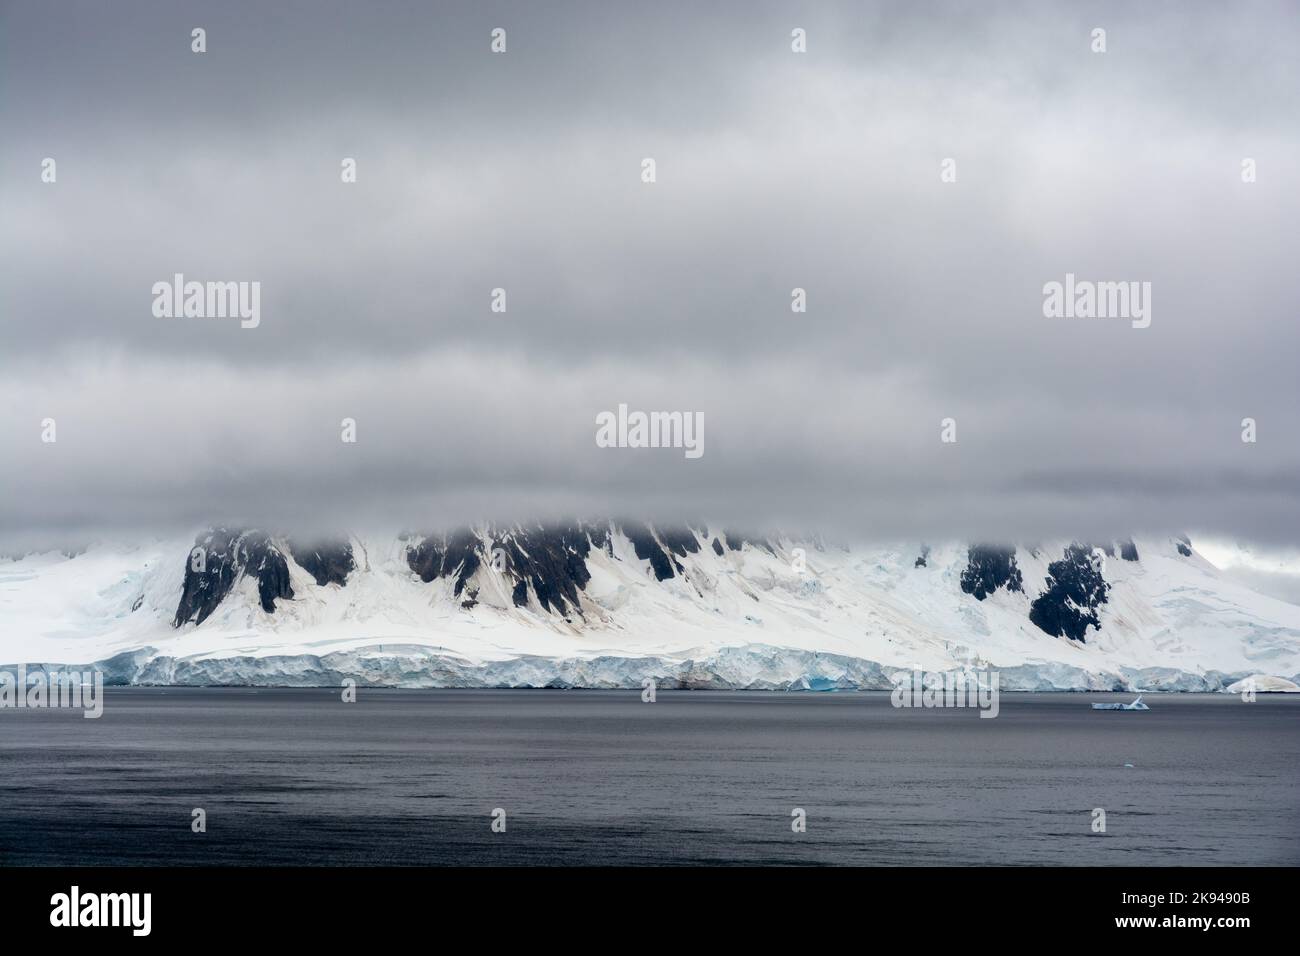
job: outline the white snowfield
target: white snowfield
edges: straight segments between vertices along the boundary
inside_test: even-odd
[[[699,536],[699,552],[676,558],[684,572],[660,582],[621,531],[611,535],[611,554],[593,546],[580,617],[543,611],[530,587],[527,608],[512,605],[512,578],[482,565],[467,584],[479,603],[465,610],[450,577],[423,583],[406,563],[406,544],[394,535],[351,538],[356,566],[345,585],[320,585],[285,552],[294,595],[267,614],[258,603],[256,576],[243,575],[213,614],[200,625],[173,626],[192,538],[132,545],[100,543],[73,557],[50,553],[0,560],[0,664],[100,664],[111,683],[335,685],[348,676],[364,684],[400,686],[546,686],[639,687],[646,676],[665,686],[771,688],[889,688],[889,675],[903,669],[994,668],[1004,690],[1226,690],[1253,676],[1259,690],[1296,690],[1300,671],[1300,606],[1254,592],[1229,578],[1197,553],[1181,555],[1174,539],[1137,539],[1138,562],[1104,557],[1104,577],[1111,586],[1098,630],[1089,627],[1085,644],[1049,635],[1029,621],[1029,604],[1043,589],[1048,563],[1061,557],[1067,541],[1015,551],[1026,593],[998,590],[982,602],[962,591],[959,581],[968,559],[966,545],[931,546],[925,567],[915,567],[921,545],[838,548],[787,540],[715,554],[712,534]],[[797,547],[806,553],[806,571],[795,571]]]

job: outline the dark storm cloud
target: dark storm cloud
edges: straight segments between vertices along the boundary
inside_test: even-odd
[[[1289,4],[997,5],[939,4],[57,4],[0,6],[0,337],[0,440],[5,450],[0,521],[7,530],[247,521],[456,520],[484,515],[632,513],[927,536],[1081,534],[1192,528],[1293,540],[1299,532],[1295,222],[1300,213],[1296,12]],[[706,455],[595,448],[594,416],[618,405],[704,412]],[[1041,286],[1070,271],[1084,279],[1152,282],[1153,322],[1043,318]],[[189,279],[261,281],[261,322],[155,318],[150,287],[180,271]],[[357,445],[339,442],[341,418],[358,419]],[[488,52],[490,29],[508,30],[507,54]],[[1258,444],[1239,441],[1241,418],[1259,421]],[[808,54],[790,53],[791,28],[808,30]],[[342,158],[357,158],[358,183],[339,182]],[[790,313],[793,287],[808,289],[808,313]],[[58,184],[39,181],[44,156],[58,160]],[[1090,29],[1108,30],[1106,54],[1089,51]],[[207,29],[208,53],[189,52],[194,26]],[[493,288],[507,289],[508,313],[488,311]],[[638,181],[644,156],[659,164],[654,186]],[[944,417],[957,419],[957,444],[938,441]],[[957,159],[957,183],[939,182],[942,158]],[[1241,183],[1240,161],[1258,160],[1259,182]],[[58,443],[40,442],[43,418],[57,420]]]

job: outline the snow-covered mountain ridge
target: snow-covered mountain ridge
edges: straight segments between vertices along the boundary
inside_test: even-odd
[[[818,539],[755,538],[708,528],[605,521],[549,525],[479,526],[448,533],[361,536],[311,543],[257,530],[208,529],[193,539],[95,545],[76,555],[45,553],[0,561],[0,661],[51,665],[99,663],[110,681],[122,683],[330,685],[350,676],[360,683],[397,686],[637,686],[648,676],[665,686],[775,688],[888,688],[888,675],[901,668],[996,667],[1004,689],[1223,689],[1246,676],[1268,676],[1268,686],[1286,690],[1300,676],[1300,607],[1253,591],[1218,571],[1184,538],[1026,546],[964,545],[833,546]]]

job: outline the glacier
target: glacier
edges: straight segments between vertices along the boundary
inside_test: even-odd
[[[148,647],[84,665],[102,670],[109,686],[184,686],[339,687],[349,679],[359,686],[413,689],[429,688],[640,689],[649,679],[658,689],[806,691],[892,690],[891,675],[900,669],[861,659],[766,645],[728,646],[697,660],[655,656],[629,657],[555,658],[528,656],[477,664],[434,652],[425,646],[371,646],[319,655],[310,654],[175,658]],[[1111,672],[1093,672],[1054,663],[999,668],[1001,691],[1241,692],[1246,676],[1212,671],[1198,675],[1167,668],[1124,668]],[[1259,692],[1297,690],[1295,683],[1270,678],[1259,683]],[[69,665],[43,664],[35,670],[56,671]]]
[[[1261,692],[1295,690],[1300,681],[1300,606],[1254,591],[1215,568],[1185,537],[989,546],[958,543],[832,544],[818,536],[752,536],[701,526],[660,526],[629,521],[473,527],[438,535],[379,533],[308,545],[271,532],[206,529],[186,538],[96,543],[74,554],[51,552],[0,557],[0,661],[50,669],[98,667],[116,685],[338,686],[347,679],[368,687],[640,688],[647,678],[661,688],[827,691],[886,690],[899,669],[996,668],[1004,691],[1237,692],[1252,677]]]

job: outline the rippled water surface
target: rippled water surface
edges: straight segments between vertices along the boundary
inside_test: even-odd
[[[1254,704],[1225,696],[1147,695],[1147,713],[1092,712],[1089,702],[1120,698],[1066,694],[1003,694],[997,719],[980,719],[975,711],[894,709],[886,693],[659,692],[656,703],[642,703],[639,691],[360,691],[357,703],[344,704],[337,690],[108,688],[103,718],[88,721],[77,711],[0,710],[0,864],[515,864],[688,863],[971,864],[1300,864],[1300,700],[1262,695]],[[192,809],[207,811],[207,833],[191,832]],[[792,809],[806,811],[807,832],[791,832]],[[490,830],[493,809],[505,809],[506,833]],[[1092,833],[1094,807],[1106,811],[1106,833]]]

